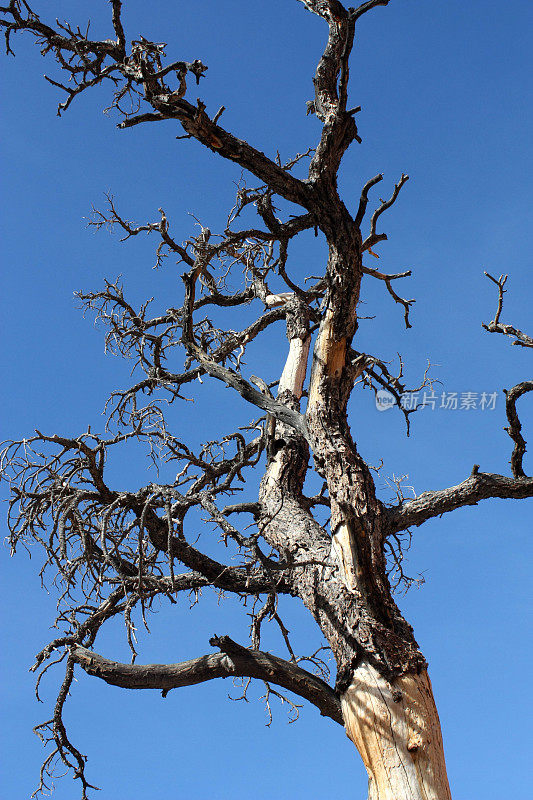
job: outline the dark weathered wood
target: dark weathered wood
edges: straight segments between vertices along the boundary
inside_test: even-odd
[[[533,478],[522,477],[512,478],[495,474],[479,472],[479,468],[476,464],[471,475],[460,484],[438,491],[426,491],[413,500],[408,500],[391,509],[387,513],[391,529],[395,531],[403,530],[411,526],[418,526],[430,519],[468,505],[475,505],[482,500],[495,497],[503,499],[523,499],[533,496]]]
[[[52,653],[62,649],[67,667],[52,719],[42,726],[60,757],[82,782],[82,797],[87,798],[84,758],[68,739],[62,716],[76,665],[115,686],[168,690],[221,677],[255,677],[299,694],[342,725],[359,749],[370,776],[369,800],[442,800],[450,797],[438,720],[424,658],[392,595],[385,549],[392,541],[401,548],[399,533],[442,514],[489,497],[518,498],[533,497],[533,482],[522,469],[525,446],[515,402],[533,387],[528,380],[507,391],[508,432],[514,444],[511,477],[482,473],[477,466],[463,483],[388,507],[377,496],[370,468],[359,452],[346,407],[357,380],[389,390],[400,406],[403,363],[396,378],[381,357],[362,352],[356,342],[362,280],[381,280],[395,303],[402,306],[407,328],[411,303],[393,290],[392,281],[410,276],[410,271],[388,274],[363,265],[363,254],[388,236],[377,227],[409,178],[403,173],[388,200],[380,200],[370,215],[368,234],[363,236],[371,189],[384,179],[380,173],[363,184],[355,217],[338,193],[337,177],[344,153],[359,138],[355,117],[360,108],[348,108],[349,61],[359,17],[390,0],[370,0],[350,9],[337,0],[300,0],[327,25],[327,40],[314,75],[314,99],[307,104],[322,124],[318,143],[284,165],[218,124],[225,107],[210,117],[202,100],[191,102],[191,83],[199,84],[208,67],[199,60],[164,62],[163,45],[140,38],[130,42],[121,20],[121,0],[111,0],[112,38],[95,42],[69,23],[46,24],[21,0],[11,0],[0,12],[9,54],[16,32],[29,33],[58,64],[65,82],[47,79],[67,97],[57,108],[61,115],[80,94],[102,83],[113,90],[111,105],[122,116],[119,129],[172,120],[207,149],[245,170],[261,184],[250,188],[241,181],[227,227],[216,239],[206,227],[181,244],[174,239],[163,208],[155,222],[137,225],[123,217],[110,196],[107,212],[96,212],[92,225],[118,228],[125,240],[143,233],[158,238],[157,265],[168,255],[185,264],[183,304],[151,318],[148,303],[138,306],[128,300],[120,283],[107,281],[102,291],[79,294],[81,301],[107,328],[106,347],[124,358],[132,358],[144,375],[109,399],[109,437],[86,432],[74,438],[40,433],[6,447],[5,464],[13,487],[9,523],[12,546],[39,543],[65,594],[57,623],[68,629],[38,654],[35,670],[45,670]],[[196,592],[206,587],[249,601],[252,650],[221,636],[211,640],[222,652],[171,665],[126,665],[106,659],[92,650],[102,625],[123,614],[129,642],[134,655],[131,614],[137,607],[145,616],[156,598],[175,599],[179,592]],[[204,379],[218,379],[257,410],[258,419],[244,419],[242,427],[195,451],[170,430],[159,400],[182,401],[182,387]],[[297,598],[312,615],[332,652],[336,665],[335,688],[299,666],[277,604],[278,594]],[[108,455],[130,439],[147,445],[153,458],[176,466],[174,483],[151,483],[133,492],[114,485],[106,468]],[[284,323],[286,360],[277,388],[251,372],[243,357],[250,343],[277,323]],[[295,281],[287,264],[292,237],[311,228],[327,242],[327,260],[311,283]],[[203,550],[189,515],[193,508],[207,517],[238,563],[222,563]],[[517,346],[532,347],[530,336],[500,321],[506,277],[489,278],[499,287],[498,313],[485,329],[513,337]],[[260,650],[261,626],[268,620],[277,625],[291,657],[288,661]],[[244,483],[247,469],[264,468],[257,500],[223,505]],[[323,489],[314,498],[305,496],[304,483],[311,468],[323,479]],[[257,314],[243,329],[233,330],[233,311],[249,305]],[[242,285],[233,291],[225,278],[235,265],[244,272]],[[257,225],[239,229],[241,211],[257,209]],[[277,197],[299,206],[293,217],[277,211]],[[120,99],[131,92],[139,111],[124,113]],[[306,179],[295,177],[290,171],[310,156]],[[313,512],[317,506],[330,508],[329,527]],[[325,665],[314,653],[306,659],[324,671]],[[252,525],[235,522],[245,513]]]
[[[72,649],[72,658],[87,674],[100,678],[109,684],[131,689],[160,689],[165,693],[176,688],[198,684],[216,678],[249,677],[271,682],[300,696],[316,705],[321,713],[342,726],[343,722],[339,699],[328,684],[300,667],[268,653],[245,649],[226,636],[212,638],[211,645],[219,647],[222,652],[203,656],[183,662],[172,664],[131,665],[113,661],[78,645]]]

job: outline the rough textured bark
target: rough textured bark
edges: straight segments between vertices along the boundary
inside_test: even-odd
[[[65,766],[81,781],[83,799],[91,787],[85,776],[85,759],[69,740],[61,714],[78,665],[88,674],[122,687],[171,689],[220,677],[256,678],[286,689],[306,698],[333,721],[343,722],[369,773],[369,800],[450,800],[439,721],[424,658],[392,595],[386,553],[401,532],[442,514],[490,497],[516,498],[533,497],[533,480],[524,473],[525,442],[515,404],[533,388],[531,380],[519,384],[507,392],[508,433],[514,444],[510,477],[479,472],[477,464],[463,483],[388,506],[377,495],[371,470],[357,448],[357,423],[351,428],[346,406],[359,378],[369,389],[387,389],[400,408],[403,368],[394,377],[383,358],[355,350],[362,279],[382,280],[394,302],[402,306],[407,328],[412,301],[399,297],[392,284],[411,272],[387,274],[363,265],[363,255],[388,237],[377,229],[383,214],[395,203],[409,176],[402,174],[388,200],[380,200],[363,235],[370,190],[384,178],[380,173],[363,184],[354,216],[338,193],[337,176],[344,152],[359,139],[355,117],[360,108],[348,108],[349,61],[359,17],[390,0],[369,0],[352,9],[335,0],[302,0],[303,5],[327,24],[327,40],[313,79],[314,99],[306,104],[322,125],[318,144],[283,165],[219,125],[224,106],[211,117],[200,99],[194,105],[186,97],[192,77],[198,84],[208,68],[200,60],[164,62],[164,45],[141,38],[129,42],[121,20],[121,0],[111,0],[114,37],[96,42],[70,23],[45,24],[24,0],[11,0],[0,12],[9,55],[15,33],[31,34],[67,77],[64,84],[48,79],[67,95],[58,113],[96,84],[113,85],[112,107],[120,116],[119,129],[164,121],[248,173],[260,186],[241,183],[224,232],[215,238],[207,226],[181,244],[174,239],[164,210],[156,221],[137,226],[120,215],[110,197],[108,212],[95,212],[95,227],[117,226],[127,239],[144,232],[159,237],[157,264],[170,254],[184,263],[182,304],[150,318],[149,304],[130,304],[119,281],[79,297],[107,328],[106,345],[112,352],[133,360],[143,377],[110,398],[108,439],[88,431],[74,438],[40,433],[9,445],[4,453],[5,472],[12,487],[9,521],[12,546],[39,543],[63,593],[57,622],[65,632],[39,652],[34,670],[45,672],[52,654],[60,650],[67,668],[52,718],[39,728]],[[244,603],[252,624],[250,649],[223,635],[209,640],[220,652],[176,664],[124,665],[93,651],[101,626],[120,614],[135,658],[133,611],[144,618],[156,598],[174,602],[179,593],[205,589],[231,593]],[[159,400],[182,401],[182,387],[207,377],[223,382],[261,416],[195,451],[169,430]],[[297,598],[313,617],[337,664],[334,687],[299,666],[301,659],[325,670],[316,654],[297,657],[277,606],[279,595]],[[152,482],[134,492],[111,485],[105,462],[110,452],[132,438],[146,447],[153,461],[177,466],[173,484]],[[275,396],[263,378],[250,374],[242,358],[249,344],[284,320],[289,349]],[[293,281],[286,268],[291,238],[310,228],[327,243],[327,260],[314,284]],[[190,510],[206,514],[237,563],[226,563],[201,550]],[[491,278],[499,287],[498,311],[486,330],[515,338],[514,344],[531,348],[532,339],[517,328],[500,323],[505,280]],[[225,498],[240,490],[246,470],[264,468],[257,498],[224,506]],[[289,654],[287,659],[259,650],[262,624],[276,623]],[[257,309],[256,319],[241,330],[233,330],[231,313],[244,305]],[[303,489],[311,468],[323,479],[323,491],[310,499]],[[299,206],[299,213],[283,220],[276,206],[276,196]],[[239,228],[241,212],[252,205],[258,213],[257,227]],[[240,289],[231,294],[226,278],[237,268],[242,271]],[[307,178],[297,178],[290,170],[310,156]],[[313,511],[318,504],[330,510],[329,526]],[[46,759],[39,789],[45,792],[51,767]],[[219,320],[225,312],[231,316],[226,329]],[[133,99],[130,111],[124,111],[125,97]],[[185,362],[176,365],[181,347]],[[214,307],[213,319],[202,316]]]

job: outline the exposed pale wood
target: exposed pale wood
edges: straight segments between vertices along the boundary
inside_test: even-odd
[[[290,340],[289,353],[280,379],[278,392],[280,396],[285,391],[290,391],[295,398],[299,400],[302,396],[304,380],[305,381],[311,338],[309,335],[304,339],[297,337]]]
[[[308,408],[311,409],[323,400],[320,384],[325,375],[338,379],[345,364],[346,352],[346,337],[342,337],[340,341],[335,341],[332,330],[333,320],[333,312],[329,308],[324,316],[317,339],[313,356],[314,361],[309,390],[309,397]]]
[[[356,560],[352,545],[352,536],[348,524],[343,521],[338,527],[336,532],[332,538],[332,552],[339,567],[339,577],[350,592],[355,592],[357,587],[356,572]]]
[[[369,663],[363,663],[356,670],[351,684],[340,698],[347,735],[355,744],[365,764],[369,777],[369,800],[452,800],[447,777],[439,718],[433,696],[431,684],[427,671],[402,676],[389,683]]]
[[[371,216],[369,234],[363,241],[362,230],[371,188],[384,178],[380,173],[363,186],[355,219],[339,194],[338,169],[351,142],[360,141],[354,117],[359,108],[348,109],[349,59],[358,18],[390,0],[367,0],[354,9],[336,0],[301,0],[309,11],[325,19],[330,31],[314,77],[315,99],[307,107],[323,123],[318,145],[283,165],[218,125],[224,105],[211,119],[201,98],[192,103],[190,74],[198,81],[207,68],[200,60],[162,64],[163,45],[140,38],[130,43],[121,23],[121,0],[112,0],[114,38],[91,42],[78,27],[46,25],[25,1],[13,0],[0,11],[8,54],[11,34],[24,30],[35,37],[43,54],[54,54],[67,83],[48,81],[68,94],[57,113],[62,113],[80,92],[110,80],[116,83],[112,105],[123,118],[120,128],[173,119],[191,139],[257,177],[262,185],[252,190],[239,180],[237,200],[223,235],[214,244],[206,227],[182,246],[172,239],[164,211],[159,222],[136,226],[119,216],[110,200],[111,214],[98,216],[97,227],[116,224],[129,236],[159,231],[158,263],[171,252],[186,264],[184,304],[150,320],[145,303],[138,311],[126,301],[120,284],[106,282],[106,291],[80,294],[83,304],[109,325],[108,344],[123,355],[137,357],[146,377],[127,390],[113,395],[111,419],[127,430],[108,441],[88,432],[75,439],[41,435],[10,444],[5,453],[15,480],[10,519],[11,546],[34,539],[46,549],[46,563],[60,568],[56,580],[66,587],[56,626],[68,622],[67,634],[51,642],[37,657],[36,670],[56,651],[67,646],[66,673],[51,720],[41,725],[63,763],[87,789],[82,755],[69,743],[61,714],[77,665],[114,686],[169,689],[218,678],[255,677],[299,694],[346,728],[369,772],[369,800],[450,800],[439,722],[424,658],[391,593],[385,555],[387,541],[398,532],[446,512],[491,497],[532,497],[533,478],[526,478],[522,464],[526,444],[514,404],[533,384],[527,380],[507,392],[508,432],[514,443],[511,478],[479,472],[477,465],[463,484],[387,507],[379,500],[371,470],[357,449],[359,418],[349,430],[348,400],[363,370],[399,398],[399,378],[392,378],[381,359],[353,348],[363,275],[383,280],[394,301],[404,306],[406,327],[411,302],[396,295],[390,283],[411,273],[388,274],[363,266],[362,255],[388,236],[376,230],[383,213],[392,206],[407,178],[403,173],[389,200],[382,200]],[[172,665],[127,665],[105,659],[79,644],[92,647],[104,621],[135,607],[150,608],[155,598],[207,586],[255,599],[245,607],[252,620],[253,651],[224,636],[209,641],[222,651]],[[266,415],[265,429],[256,437],[257,421],[218,441],[219,453],[212,455],[213,441],[197,455],[165,426],[158,399],[140,409],[135,398],[163,390],[180,399],[182,386],[206,374],[225,384]],[[150,443],[152,450],[184,464],[173,485],[151,483],[135,492],[116,490],[103,469],[109,448],[133,436]],[[275,611],[278,594],[298,597],[312,615],[331,649],[337,668],[335,688],[297,666],[286,628]],[[260,333],[284,318],[290,347],[275,399],[264,379],[242,373],[246,348]],[[295,284],[285,269],[290,239],[309,228],[326,240],[328,256],[312,286]],[[238,551],[238,565],[220,563],[193,545],[183,522],[193,508],[205,510]],[[257,502],[218,507],[216,499],[236,492],[245,468],[266,464]],[[221,309],[241,306],[255,299],[267,308],[243,330],[217,327]],[[279,624],[291,661],[260,651],[261,622],[267,614]],[[514,337],[516,344],[532,347],[532,337],[500,321],[506,278],[489,278],[499,287],[498,311],[486,329]],[[229,293],[225,281],[228,258],[246,267],[243,290]],[[304,488],[311,458],[324,486],[319,495],[307,497]],[[240,212],[253,203],[261,219],[260,228],[237,229]],[[244,534],[227,517],[252,512],[259,536]],[[312,332],[316,336],[305,413],[300,413]],[[133,116],[120,108],[124,92],[137,94],[140,113]],[[277,218],[280,197],[302,208],[286,221]],[[313,152],[307,178],[297,178],[290,169]],[[179,345],[187,355],[183,373],[170,372]],[[330,506],[329,527],[312,514],[317,504]],[[196,315],[207,305],[217,309],[213,320]],[[40,443],[63,448],[50,456],[41,454]],[[82,606],[70,592],[76,582],[83,598]],[[174,574],[174,561],[190,571]],[[269,595],[265,606],[255,605],[261,594]],[[48,544],[42,532],[51,523]]]
[[[268,308],[272,308],[282,306],[295,295],[293,292],[282,292],[280,293],[267,295],[264,300],[265,304]]]

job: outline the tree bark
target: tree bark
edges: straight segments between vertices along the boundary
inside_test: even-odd
[[[388,682],[368,662],[363,662],[355,671],[351,684],[341,697],[341,703],[346,732],[357,748],[363,760],[369,776],[369,789],[368,800],[452,800],[446,770],[440,723],[427,670],[423,670],[418,674],[407,674]]]

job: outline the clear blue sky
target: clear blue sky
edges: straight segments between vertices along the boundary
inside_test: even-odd
[[[527,0],[445,0],[395,0],[361,19],[352,62],[351,99],[364,110],[357,118],[363,145],[354,145],[344,163],[341,184],[345,200],[353,209],[365,180],[384,171],[383,195],[404,171],[412,176],[394,209],[382,221],[390,240],[379,248],[383,270],[414,269],[405,294],[416,299],[410,332],[403,329],[401,311],[379,286],[365,286],[369,321],[362,323],[359,348],[389,360],[400,350],[414,383],[430,358],[445,392],[499,392],[495,410],[426,410],[415,417],[411,439],[406,439],[400,414],[376,411],[371,394],[357,394],[352,403],[353,435],[371,464],[384,460],[383,475],[405,475],[417,493],[461,482],[477,462],[483,470],[509,474],[502,390],[531,376],[531,354],[480,328],[494,316],[496,292],[482,272],[510,272],[503,319],[532,333],[531,246],[531,3]],[[147,239],[119,244],[117,238],[86,229],[84,219],[110,189],[125,217],[155,221],[159,205],[167,211],[178,241],[191,233],[194,214],[214,231],[222,227],[240,171],[190,141],[176,141],[173,123],[117,131],[113,117],[101,114],[110,97],[100,89],[79,98],[61,120],[54,115],[59,93],[41,78],[52,69],[29,38],[16,39],[16,60],[3,58],[2,303],[2,438],[29,435],[33,429],[74,434],[104,426],[100,413],[109,391],[127,383],[128,367],[103,353],[102,333],[76,311],[73,290],[95,288],[121,273],[134,298],[157,295],[163,308],[179,303],[180,280],[174,263],[152,272],[154,243]],[[526,637],[532,502],[487,501],[416,529],[408,563],[411,574],[423,573],[427,583],[399,601],[428,659],[442,724],[454,800],[524,800],[531,795],[525,765],[530,760],[531,726],[524,707],[529,695],[531,650]],[[315,707],[304,708],[299,722],[289,726],[282,708],[267,729],[262,703],[232,703],[225,698],[232,685],[219,681],[161,695],[114,689],[81,673],[66,713],[72,740],[89,757],[88,774],[102,789],[99,800],[185,799],[366,797],[366,773],[340,727],[320,717]],[[210,68],[198,91],[212,113],[225,104],[224,125],[265,152],[289,157],[317,142],[318,124],[304,113],[327,27],[295,0],[208,0],[147,3],[125,0],[123,17],[128,37],[167,41],[170,59],[202,59]],[[30,797],[44,752],[30,728],[50,715],[33,697],[32,657],[52,636],[55,596],[39,589],[39,552],[9,560],[6,547],[2,557],[2,616],[3,790],[5,800]],[[152,637],[142,635],[139,662],[176,661],[209,652],[208,638],[216,631],[244,641],[246,622],[233,605],[220,608],[208,594],[190,613],[185,600],[170,614],[165,606],[151,621]],[[222,420],[227,430],[250,419],[250,409],[217,387],[218,420],[213,420],[204,397],[183,420],[194,440],[211,437]],[[82,25],[92,13],[94,35],[111,36],[107,1],[56,0],[36,5]],[[294,275],[320,272],[323,254],[310,237],[296,252]],[[116,478],[133,487],[153,480],[144,462],[126,458],[116,465]],[[128,659],[123,634],[118,626],[100,639],[96,649],[108,657]],[[303,651],[317,632],[294,605],[287,618]],[[256,350],[265,378],[275,377],[282,355],[271,346]],[[69,777],[57,783],[56,800],[76,799],[78,788]],[[521,400],[522,423],[533,439],[533,397]],[[57,676],[51,674],[43,687],[45,702],[53,702]]]

